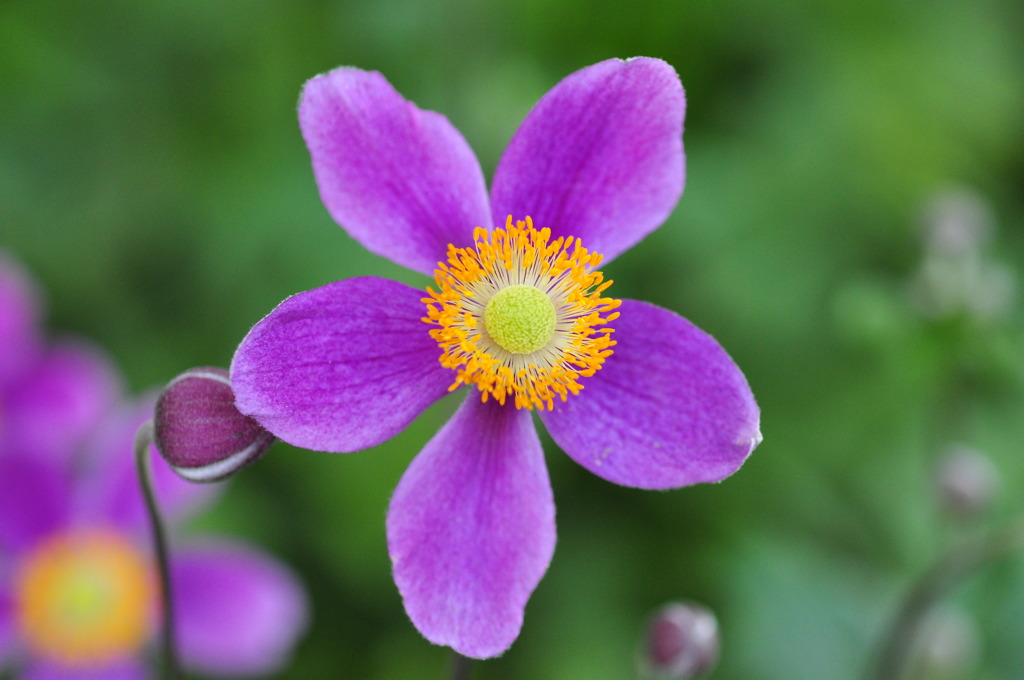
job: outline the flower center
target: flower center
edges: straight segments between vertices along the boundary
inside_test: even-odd
[[[497,344],[513,354],[528,354],[545,346],[553,336],[556,322],[556,313],[554,305],[548,295],[533,286],[520,284],[510,286],[499,291],[489,300],[485,308],[484,317],[486,331]]]
[[[438,290],[427,287],[425,322],[435,327],[429,333],[442,350],[440,364],[457,372],[451,391],[464,384],[476,384],[485,402],[492,397],[502,404],[511,396],[516,408],[552,409],[556,397],[563,401],[583,388],[578,379],[594,375],[613,351],[612,329],[606,325],[617,318],[620,301],[602,295],[612,282],[604,280],[600,271],[595,271],[603,256],[585,249],[579,238],[551,238],[550,229],[536,230],[530,218],[514,223],[510,215],[504,228],[474,230],[474,246],[467,249],[449,245],[447,262],[439,263],[434,277]]]
[[[56,536],[36,547],[19,569],[16,585],[17,617],[22,632],[30,647],[39,654],[73,667],[100,665],[138,650],[149,636],[155,594],[148,562],[135,548],[112,531],[70,531]]]

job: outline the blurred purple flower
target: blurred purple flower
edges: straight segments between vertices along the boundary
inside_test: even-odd
[[[519,634],[527,600],[548,567],[555,545],[554,500],[531,412],[535,408],[556,443],[578,463],[610,482],[659,490],[721,479],[736,471],[760,440],[758,408],[742,373],[714,339],[671,311],[641,302],[603,297],[608,284],[595,269],[636,243],[666,220],[682,192],[685,174],[682,137],[685,97],[677,74],[660,59],[603,61],[568,76],[538,102],[506,149],[488,195],[480,165],[463,138],[444,117],[409,103],[378,73],[344,67],[314,78],[305,85],[298,113],[322,199],[334,219],[369,250],[436,279],[428,293],[375,276],[345,280],[288,298],[250,331],[235,355],[230,376],[239,409],[286,442],[314,450],[349,452],[374,446],[396,435],[430,404],[462,384],[477,385],[458,411],[413,461],[395,491],[386,521],[395,580],[411,620],[427,639],[472,657],[491,657],[507,649]]]
[[[110,414],[75,460],[11,453],[0,458],[0,669],[11,666],[20,680],[143,679],[149,677],[141,654],[156,632],[159,610],[155,570],[148,549],[148,527],[134,467],[133,444],[135,429],[153,413],[152,402]],[[307,621],[306,594],[288,569],[262,552],[232,540],[206,538],[177,545],[170,558],[180,652],[186,666],[204,674],[232,676],[263,675],[282,665]],[[161,508],[173,520],[180,520],[210,498],[217,487],[192,485],[178,478],[158,455],[152,465]]]
[[[38,324],[42,313],[39,295],[27,274],[11,259],[0,251],[0,456],[15,451],[50,458],[58,458],[76,449],[114,403],[119,388],[116,373],[106,358],[95,348],[79,340],[64,339],[50,341],[43,338]]]

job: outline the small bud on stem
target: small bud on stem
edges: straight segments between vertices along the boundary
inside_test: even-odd
[[[692,603],[669,603],[656,612],[648,623],[642,649],[641,678],[666,680],[689,680],[701,676],[717,663],[720,643],[717,620],[712,612],[706,608]]]
[[[936,484],[939,503],[946,512],[959,519],[970,519],[982,514],[990,507],[998,487],[998,473],[991,461],[982,453],[974,449],[962,446],[952,446],[946,453],[939,464],[936,475]]]
[[[154,417],[156,446],[171,467],[182,477],[193,482],[209,482],[224,479],[259,458],[276,439],[254,420],[238,411],[228,375],[224,369],[204,367],[191,369],[172,380],[158,398]]]

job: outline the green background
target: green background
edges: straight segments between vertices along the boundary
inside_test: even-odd
[[[27,264],[47,294],[49,328],[90,338],[114,356],[133,394],[156,387],[191,365],[226,365],[247,329],[286,296],[340,279],[370,273],[424,286],[423,279],[363,250],[332,222],[320,202],[295,117],[302,82],[339,64],[379,70],[411,101],[444,114],[463,132],[490,177],[505,144],[534,102],[567,73],[611,56],[655,55],[675,65],[687,90],[688,188],[665,226],[606,269],[619,296],[645,299],[678,311],[715,336],[744,370],[761,406],[764,441],[741,471],[724,483],[658,493],[620,488],[596,478],[548,445],[560,534],[553,564],[528,605],[523,633],[507,655],[475,666],[473,678],[629,679],[644,618],[665,600],[692,599],[710,606],[721,620],[723,655],[715,679],[810,680],[860,678],[903,593],[957,536],[933,497],[934,464],[946,444],[960,441],[986,451],[1001,472],[1001,490],[979,531],[1024,514],[1024,358],[1019,297],[995,320],[957,313],[935,321],[916,312],[907,289],[923,261],[922,222],[928,200],[949,186],[967,186],[986,201],[998,227],[983,260],[1019,273],[1024,260],[1024,7],[1018,0],[698,1],[627,3],[596,0],[307,2],[278,0],[8,1],[0,3],[0,245]],[[306,452],[281,445],[233,481],[223,501],[194,528],[242,534],[274,550],[298,570],[313,596],[313,622],[282,678],[445,678],[451,652],[428,644],[408,622],[390,575],[383,524],[391,491],[408,462],[456,406],[451,399],[440,402],[398,438],[373,450],[345,456]],[[1024,678],[1024,560],[1017,557],[981,571],[947,600],[972,620],[982,647],[976,664],[953,678]]]

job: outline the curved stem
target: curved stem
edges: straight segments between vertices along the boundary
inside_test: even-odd
[[[934,606],[954,587],[978,569],[1024,548],[1024,521],[1019,521],[1003,529],[988,535],[966,540],[946,553],[923,575],[906,595],[897,614],[889,628],[869,673],[865,677],[876,680],[902,680],[906,672],[913,644],[922,624]]]
[[[137,431],[134,444],[137,473],[144,498],[151,530],[159,578],[162,604],[162,636],[164,676],[167,680],[179,680],[182,676],[175,636],[174,617],[167,542],[163,524],[157,504],[153,482],[150,454],[150,447],[153,441],[153,421],[147,421]]]
[[[453,668],[451,676],[452,680],[468,680],[470,676],[471,659],[455,652],[454,653]]]

